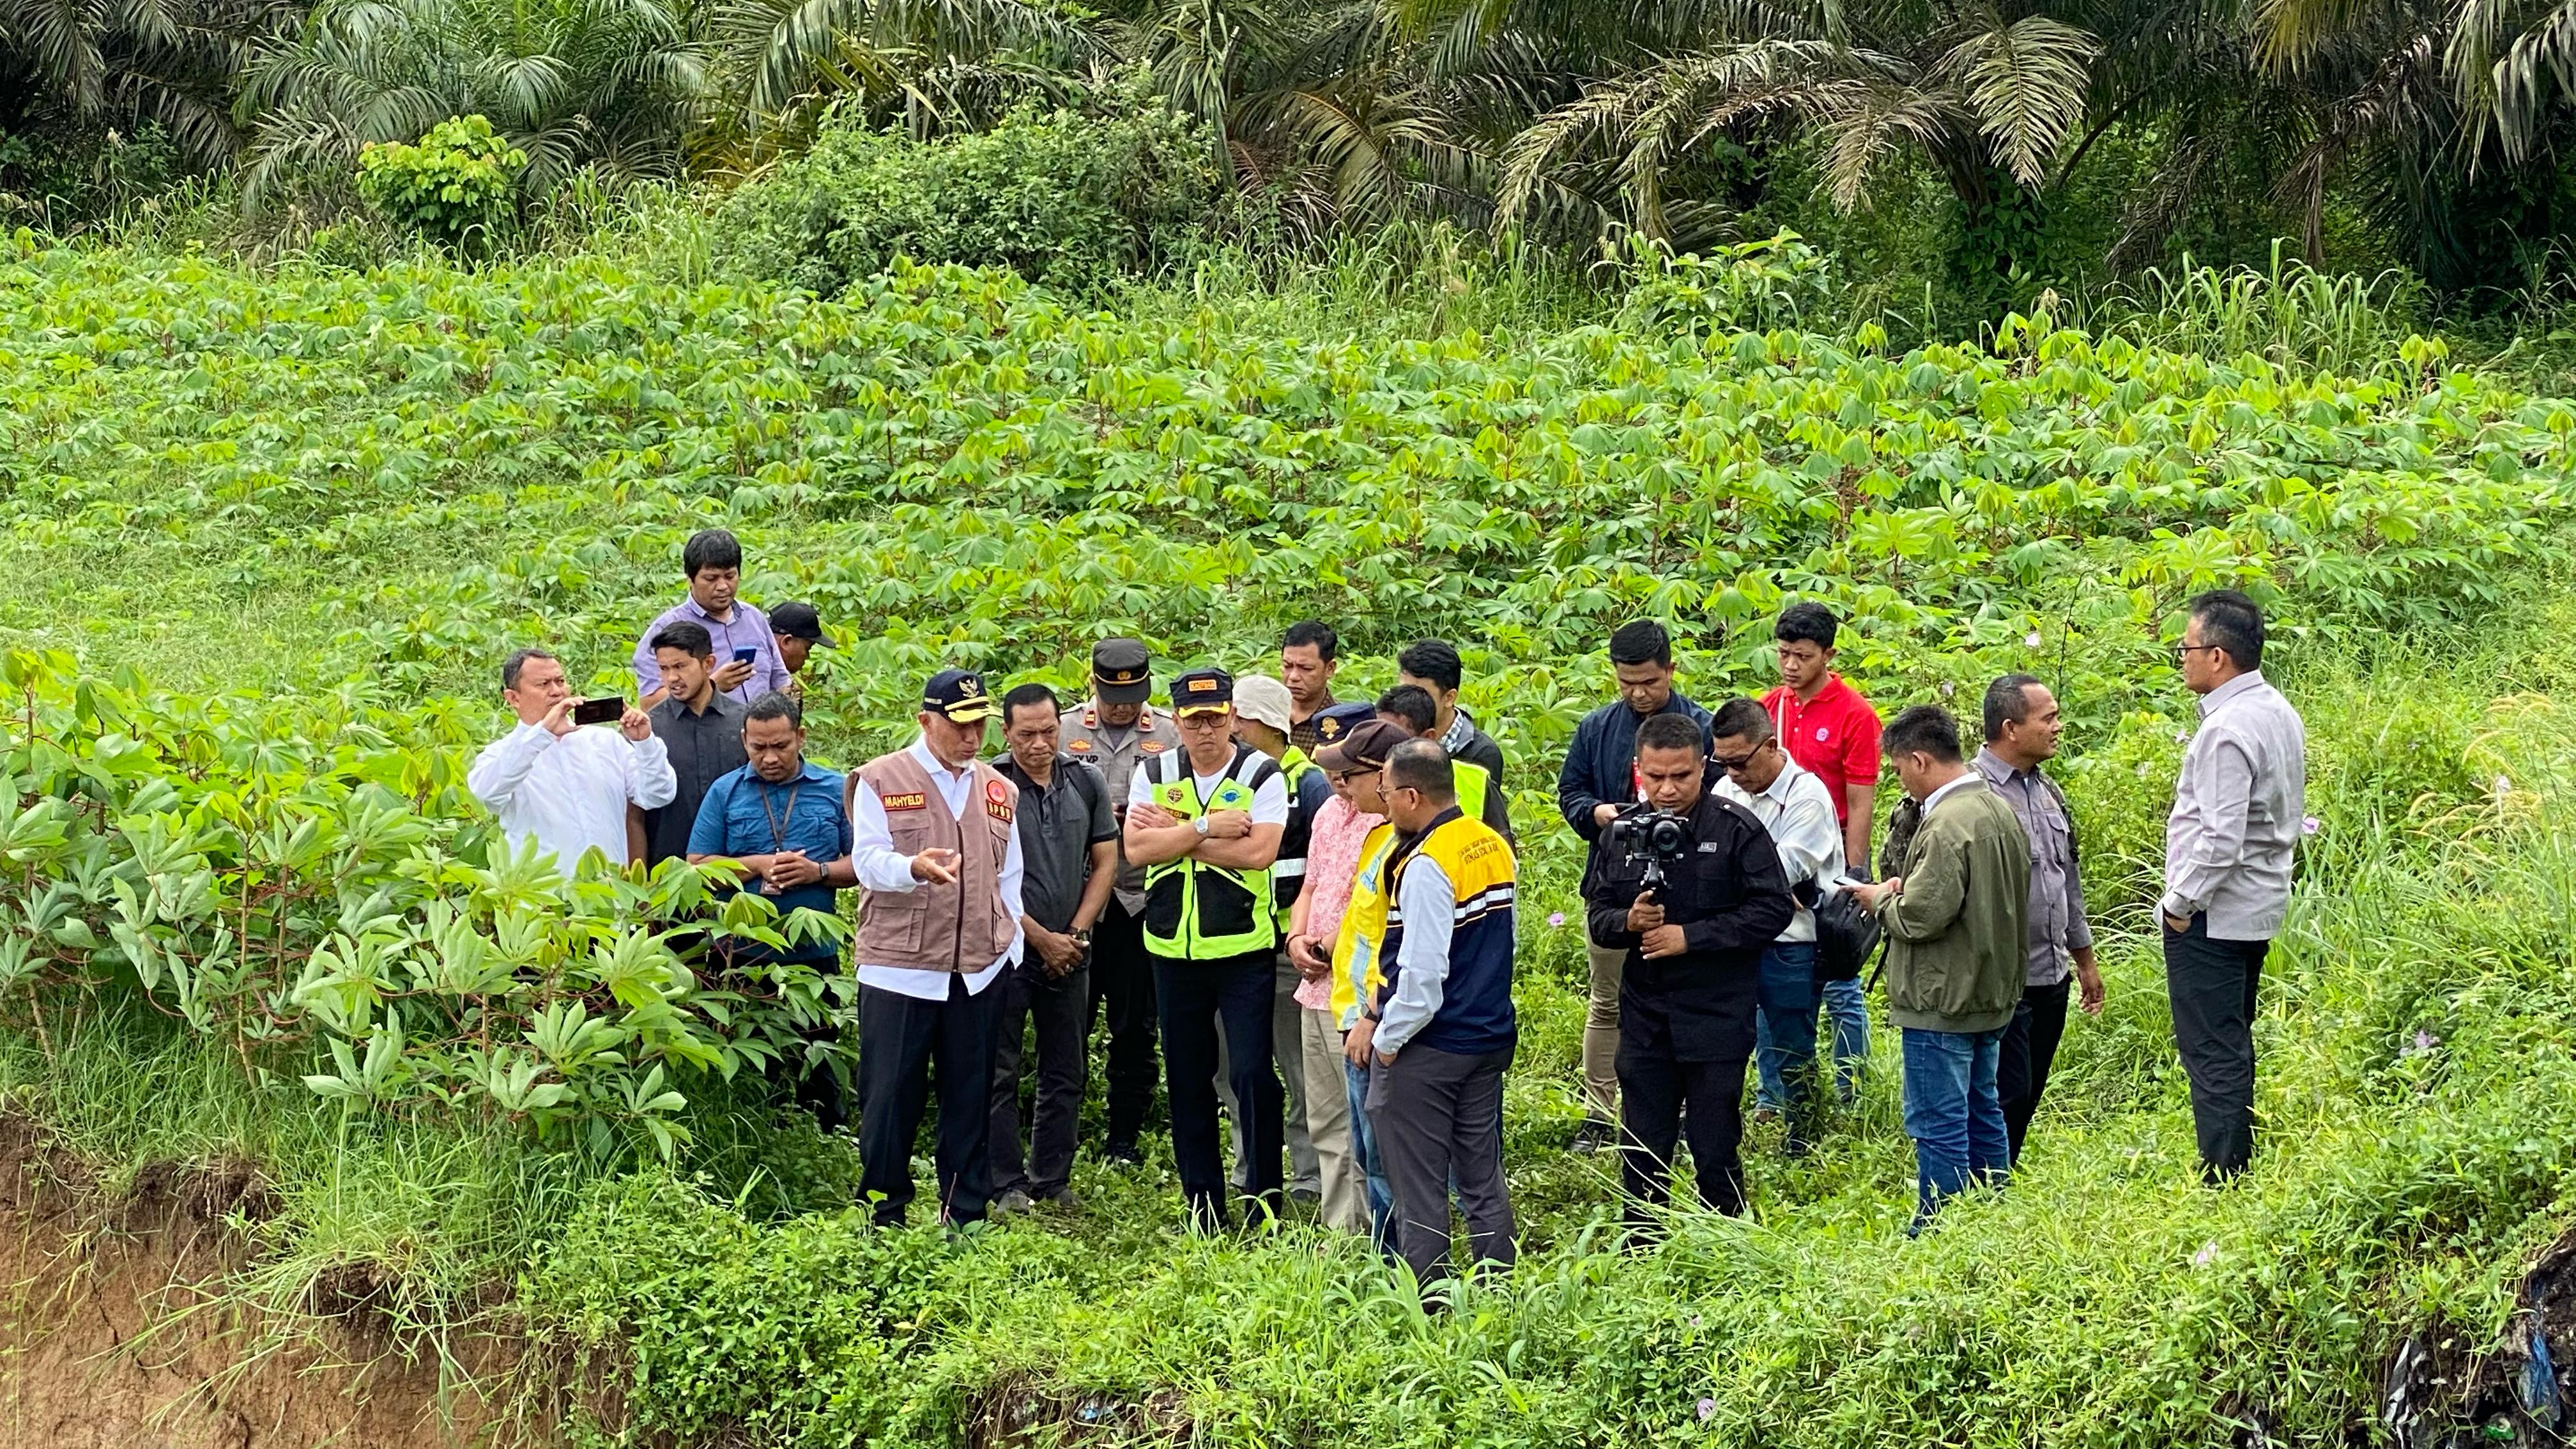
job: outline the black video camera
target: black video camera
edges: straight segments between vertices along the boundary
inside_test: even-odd
[[[1690,821],[1679,815],[1661,811],[1641,802],[1625,809],[1608,824],[1603,841],[1608,851],[1624,862],[1643,860],[1642,891],[1657,891],[1665,884],[1667,867],[1683,861],[1693,841]]]

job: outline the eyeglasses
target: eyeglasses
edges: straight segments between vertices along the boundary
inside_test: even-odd
[[[2224,647],[2214,644],[2192,645],[2177,643],[2171,647],[2171,654],[2178,665],[2192,652],[2218,650]]]
[[[1347,785],[1359,779],[1380,773],[1380,768],[1366,768],[1345,771],[1331,776],[1335,781]]]
[[[1738,772],[1748,767],[1762,751],[1758,748],[1740,756],[1725,757],[1712,754],[1709,758],[1709,763],[1721,770],[1731,773]]]

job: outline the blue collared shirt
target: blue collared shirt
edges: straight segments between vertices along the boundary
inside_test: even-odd
[[[844,776],[808,761],[792,780],[771,784],[747,765],[722,776],[709,788],[688,840],[688,854],[724,857],[767,854],[793,849],[826,865],[850,855],[853,829],[844,804]],[[819,882],[787,890],[771,898],[781,918],[799,907],[832,914],[837,908],[836,889]],[[746,882],[746,889],[764,890],[757,879]]]

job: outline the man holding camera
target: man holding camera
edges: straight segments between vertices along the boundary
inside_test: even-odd
[[[1668,1201],[1670,1164],[1686,1110],[1701,1199],[1715,1211],[1739,1216],[1746,1206],[1739,1147],[1743,1078],[1754,1044],[1753,1020],[1763,951],[1794,920],[1795,908],[1773,839],[1755,815],[1707,790],[1708,761],[1700,722],[1684,713],[1646,717],[1638,726],[1633,766],[1645,799],[1612,818],[1602,832],[1583,886],[1591,942],[1622,953],[1616,1069],[1622,1100],[1622,1175],[1632,1227],[1651,1228],[1651,1210]]]

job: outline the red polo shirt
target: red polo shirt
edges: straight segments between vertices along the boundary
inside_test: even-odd
[[[1870,703],[1834,673],[1812,701],[1802,704],[1792,690],[1782,684],[1760,698],[1788,754],[1796,763],[1818,775],[1827,787],[1840,821],[1848,823],[1847,784],[1875,785],[1879,779],[1881,723]]]

